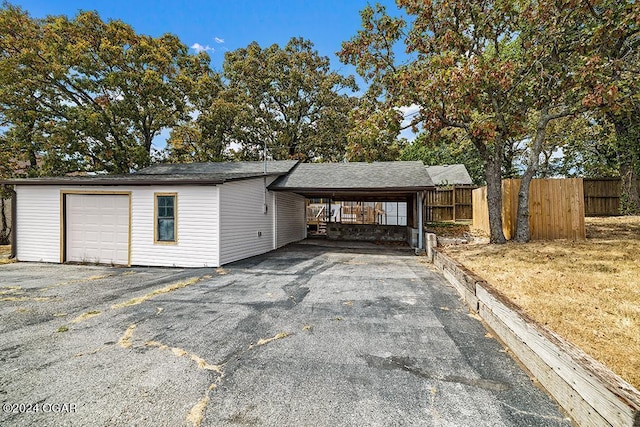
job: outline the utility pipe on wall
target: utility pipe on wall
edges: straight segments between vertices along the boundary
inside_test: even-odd
[[[423,236],[424,232],[423,227],[423,192],[417,192],[417,202],[418,225],[418,249],[424,249],[423,240]]]

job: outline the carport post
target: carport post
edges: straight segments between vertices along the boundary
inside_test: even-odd
[[[417,205],[418,223],[418,249],[424,249],[423,240],[423,233],[424,235],[423,226],[423,192],[417,192],[417,197],[416,201]]]

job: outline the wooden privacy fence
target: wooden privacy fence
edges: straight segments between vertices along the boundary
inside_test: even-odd
[[[572,178],[568,179],[535,179],[531,181],[529,196],[529,203],[530,216],[529,221],[532,240],[568,239],[573,240],[585,239],[585,209],[583,183],[583,178]],[[517,217],[518,193],[520,186],[520,179],[502,180],[502,209],[503,231],[507,240],[515,237]],[[486,186],[473,190],[473,228],[489,233],[487,190]]]
[[[472,192],[475,187],[461,186],[445,187],[432,189],[425,192],[425,202],[426,222],[457,221],[471,221],[473,217],[472,200]]]
[[[585,204],[585,216],[613,216],[620,215],[620,197],[622,188],[621,179],[619,178],[585,178],[583,183]]]

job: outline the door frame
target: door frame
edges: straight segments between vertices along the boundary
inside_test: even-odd
[[[67,245],[66,239],[67,231],[66,202],[66,195],[124,195],[128,196],[129,213],[128,218],[128,244],[127,267],[131,267],[131,246],[132,224],[132,191],[100,190],[60,190],[60,263],[66,263],[67,253],[66,255]]]

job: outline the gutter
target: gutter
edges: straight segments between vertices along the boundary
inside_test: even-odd
[[[142,186],[169,185],[221,185],[227,182],[242,180],[261,178],[265,176],[280,176],[287,173],[274,172],[265,174],[237,174],[237,176],[221,177],[213,177],[193,175],[181,176],[177,177],[164,175],[134,175],[123,177],[89,177],[73,178],[67,177],[23,178],[0,180],[0,185],[41,185],[78,186],[117,186],[121,185]]]
[[[160,179],[156,178],[148,179],[137,179],[133,178],[121,179],[112,179],[108,178],[100,179],[73,179],[73,180],[61,178],[32,178],[28,179],[19,179],[0,181],[0,184],[11,185],[50,185],[73,186],[107,186],[130,185],[140,186],[161,185],[219,185],[224,183],[225,181],[221,179],[170,179]]]
[[[319,193],[351,193],[362,192],[379,193],[390,192],[413,193],[419,191],[423,191],[431,189],[436,187],[421,186],[409,187],[359,187],[345,188],[311,187],[291,187],[273,186],[273,184],[268,188],[272,191],[295,192]]]

